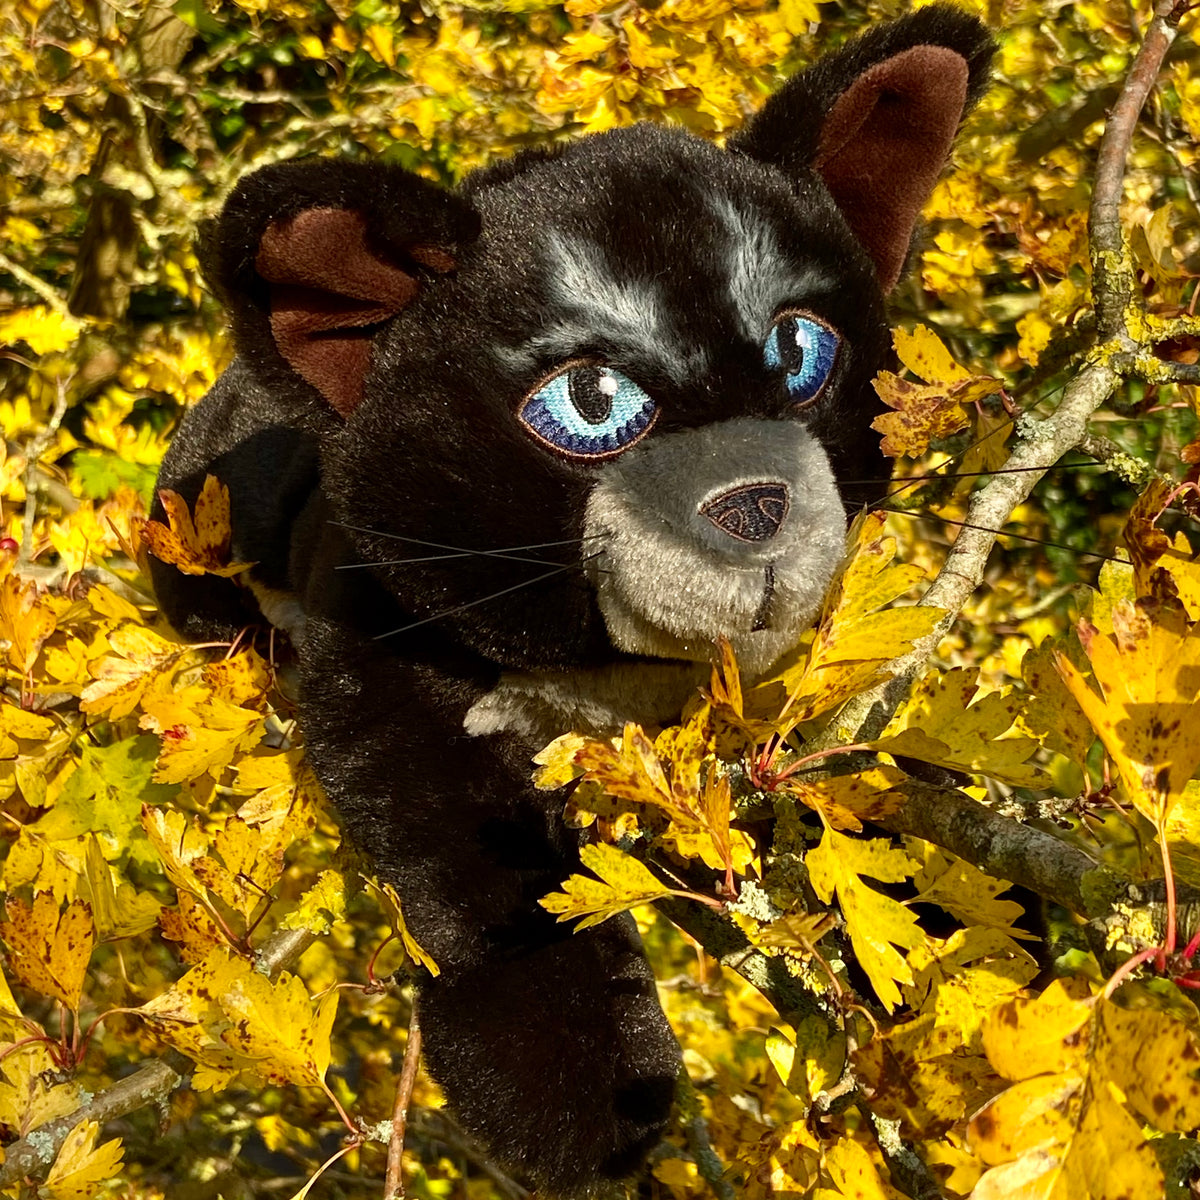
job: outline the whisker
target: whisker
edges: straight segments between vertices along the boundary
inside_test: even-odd
[[[456,551],[450,553],[409,558],[340,564],[334,568],[338,570],[353,570],[374,567],[381,567],[470,558],[478,556],[501,557],[506,561],[539,565],[553,565],[549,560],[520,556],[515,554],[475,551]],[[574,564],[560,564],[567,566]]]
[[[1109,562],[1127,564],[1127,560],[1039,538],[1005,530],[998,530],[972,523],[954,519],[935,513],[925,513],[897,508],[886,508],[885,511],[914,518],[924,517],[963,528],[992,533],[998,536],[1012,538],[1028,543],[1064,550],[1079,556],[1086,556]]]
[[[470,556],[507,557],[520,552],[557,547],[579,545],[587,541],[602,538],[603,534],[590,535],[583,537],[486,550],[466,548],[411,537],[390,532],[337,521],[329,522],[338,527],[353,531],[365,533],[423,547],[450,551],[457,555]],[[545,560],[530,559],[525,561],[537,562]]]
[[[866,479],[838,481],[845,485],[857,485],[897,483],[901,485],[896,491],[885,495],[884,499],[899,494],[911,484],[928,481],[990,476],[1014,473],[1045,472],[1049,469],[1043,467],[1020,467],[968,472],[946,472],[936,469],[927,474],[915,476],[907,476],[900,480],[879,477]],[[1081,463],[1058,463],[1049,470],[1091,469],[1103,469],[1104,464],[1096,462],[1085,462]]]
[[[379,640],[415,629],[426,624],[454,615],[476,606],[482,604],[565,572],[579,569],[582,565],[603,552],[597,551],[596,553],[585,557],[579,562],[566,565],[505,588],[478,599],[470,601],[376,636],[374,640]]]

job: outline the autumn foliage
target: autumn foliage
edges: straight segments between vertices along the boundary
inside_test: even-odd
[[[1145,1198],[1194,1194],[1200,1162],[1200,570],[1197,560],[1200,222],[1194,176],[1200,127],[1200,64],[1194,15],[1100,0],[1060,6],[971,2],[1000,38],[997,74],[928,210],[921,252],[895,298],[897,363],[875,385],[889,410],[876,424],[897,475],[858,522],[818,623],[767,679],[743,678],[728,646],[715,647],[711,681],[672,725],[597,742],[565,729],[529,769],[588,838],[584,867],[542,903],[580,925],[635,909],[686,1057],[675,1128],[645,1168],[641,1193],[668,1200],[791,1197]],[[445,182],[521,146],[648,118],[723,139],[789,71],[903,4],[877,0],[842,11],[807,0],[569,0],[568,4],[181,0],[169,7],[16,0],[0,13],[0,660],[0,944],[0,1194],[51,1199],[380,1195],[410,1008],[405,970],[437,968],[405,931],[401,902],[341,840],[295,729],[293,666],[284,639],[251,629],[232,645],[187,646],[162,623],[147,585],[146,556],[236,579],[247,564],[229,562],[228,499],[213,479],[193,509],[165,495],[166,523],[146,521],[156,468],[179,417],[229,361],[221,314],[196,275],[195,229],[246,167],[311,152],[381,155]],[[401,1167],[407,1192],[430,1199],[524,1195],[456,1129],[429,1080],[417,1079]],[[1087,225],[1106,112],[1119,112],[1138,46],[1180,26],[1129,144],[1117,247]],[[1087,431],[1062,443],[1059,417],[1093,384]],[[1009,523],[999,545],[979,517],[990,505]]]

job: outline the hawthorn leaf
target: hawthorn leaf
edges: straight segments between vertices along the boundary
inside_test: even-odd
[[[314,1006],[307,989],[299,977],[284,973],[273,981],[252,971],[234,979],[229,989],[218,996],[216,1000],[231,1024],[220,1034],[226,1044],[238,1054],[252,1061],[255,1072],[273,1082],[322,1087],[331,1054],[331,1030],[338,1003],[338,990],[332,989]]]
[[[203,962],[210,952],[217,948],[227,947],[227,937],[213,919],[208,909],[190,891],[180,890],[177,895],[177,904],[172,908],[161,908],[157,921],[164,937],[178,944],[180,955],[185,963],[193,965]]]
[[[1083,1090],[1079,1080],[1069,1076],[1038,1076],[1000,1096],[975,1117],[970,1126],[971,1145],[986,1160],[1002,1156],[1007,1160],[983,1174],[972,1193],[972,1200],[1124,1200],[1129,1197],[1157,1197],[1165,1194],[1165,1182],[1156,1157],[1140,1126],[1106,1087]]]
[[[201,1090],[225,1087],[241,1070],[253,1069],[253,1063],[226,1044],[222,1037],[230,1021],[220,1003],[246,975],[255,973],[253,964],[237,956],[225,945],[215,947],[198,963],[187,971],[173,986],[153,997],[136,1010],[154,1036],[190,1057],[199,1067],[192,1085]]]
[[[4,654],[12,668],[21,676],[27,675],[32,668],[45,641],[56,629],[59,611],[64,605],[54,603],[53,599],[40,593],[36,582],[23,583],[15,574],[9,573],[0,580],[0,641],[4,646]]]
[[[63,1142],[38,1194],[44,1200],[93,1200],[103,1183],[111,1181],[122,1165],[122,1145],[119,1137],[96,1146],[100,1127],[97,1121],[84,1120],[74,1127]]]
[[[1195,1076],[1200,1065],[1200,1046],[1195,1033],[1182,1022],[1166,1013],[1147,1008],[1127,1009],[1105,1002],[1099,1011],[1104,1042],[1103,1068],[1141,1120],[1162,1132],[1188,1133],[1200,1127],[1200,1080]]]
[[[881,453],[889,457],[919,458],[928,451],[931,442],[945,439],[967,427],[970,422],[970,414],[952,388],[939,384],[919,384],[883,369],[871,382],[882,403],[892,410],[873,418],[871,428],[884,435],[880,444]]]
[[[826,1150],[822,1165],[833,1183],[835,1190],[817,1188],[813,1194],[814,1200],[836,1200],[841,1197],[850,1200],[894,1200],[893,1190],[885,1184],[878,1167],[865,1147],[851,1137],[843,1136]]]
[[[231,538],[229,491],[215,476],[207,475],[192,513],[181,495],[168,489],[161,489],[158,494],[168,520],[167,526],[155,520],[147,520],[141,526],[141,537],[152,553],[160,559],[191,575],[213,574],[228,578],[246,571],[255,564],[246,562],[229,562]]]
[[[387,882],[380,884],[368,880],[368,889],[375,895],[389,916],[393,932],[398,936],[409,959],[418,966],[427,969],[433,977],[440,975],[440,968],[429,953],[420,945],[408,929],[404,916],[400,897],[393,885]]]
[[[914,981],[909,967],[898,947],[906,951],[923,943],[924,936],[912,911],[869,885],[864,877],[891,884],[908,878],[917,864],[906,852],[891,847],[884,839],[852,839],[827,826],[819,845],[808,853],[805,860],[814,890],[824,903],[830,903],[836,893],[859,964],[867,974],[881,1003],[891,1011],[902,1001],[897,983],[910,984]]]
[[[651,742],[640,726],[628,722],[619,742],[591,739],[576,753],[576,763],[585,770],[584,783],[596,784],[635,815],[639,822],[681,857],[698,858],[712,869],[744,871],[754,852],[745,834],[730,829],[731,797],[727,780],[714,761],[703,709],[682,725],[665,730],[656,742]],[[701,780],[706,759],[710,764],[702,785]]]
[[[153,927],[157,923],[162,906],[152,895],[138,890],[127,882],[114,883],[113,871],[106,860],[98,838],[93,833],[86,838],[86,877],[99,940],[105,942],[138,935]]]
[[[74,1112],[80,1105],[80,1085],[74,1080],[61,1081],[60,1076],[44,1044],[34,1043],[7,1049],[0,1064],[0,1122],[21,1137],[49,1122]]]
[[[201,899],[206,897],[207,889],[195,871],[195,864],[208,853],[209,841],[202,831],[191,824],[185,814],[180,812],[143,806],[141,819],[143,828],[159,856],[167,876],[177,889],[188,892]]]
[[[918,325],[910,332],[898,327],[892,331],[893,344],[900,362],[917,377],[931,383],[959,384],[972,379],[971,373],[959,364],[932,329],[924,325]]]
[[[1076,639],[1057,643],[1043,642],[1039,647],[1026,651],[1020,669],[1027,689],[1027,701],[1019,716],[1018,725],[1022,732],[1037,738],[1048,748],[1077,763],[1084,763],[1096,737],[1093,728],[1064,681],[1056,665],[1056,655],[1064,655],[1079,669],[1084,669],[1086,661]]]
[[[553,790],[566,785],[583,774],[583,769],[576,761],[577,754],[590,740],[578,733],[567,733],[557,738],[535,755],[533,760],[539,769],[534,776],[534,785],[540,790]]]
[[[306,890],[295,907],[280,920],[280,929],[307,929],[321,936],[328,935],[335,923],[345,919],[347,902],[347,883],[341,871],[327,870],[320,874],[315,884]],[[419,954],[409,954],[413,960],[425,966],[436,976],[439,972],[436,965],[404,929],[401,934],[407,951],[410,944]]]
[[[1061,653],[1055,658],[1057,669],[1117,768],[1128,798],[1149,820],[1161,826],[1200,764],[1200,624],[1191,624],[1178,600],[1139,599],[1134,605],[1120,600],[1112,607],[1113,635],[1107,637],[1086,621],[1079,622],[1080,637],[1101,691],[1098,696],[1075,666]]]
[[[994,691],[972,702],[978,688],[974,672],[962,667],[943,672],[931,671],[914,687],[910,700],[896,716],[880,738],[868,743],[872,748],[896,756],[910,757],[951,769],[979,773],[1020,787],[1044,787],[1049,782],[1043,771],[1025,762],[1037,748],[1035,741],[1021,736],[1006,737],[1021,713],[1021,705],[1016,696]]]
[[[54,720],[49,716],[25,710],[5,701],[0,703],[0,759],[13,759],[22,751],[18,740],[41,741],[49,737],[56,726]]]
[[[885,1119],[903,1121],[909,1128],[921,1130],[926,1137],[939,1137],[992,1094],[995,1079],[981,1055],[964,1053],[959,1032],[938,1022],[934,1014],[924,1013],[902,1021],[877,1034],[853,1054],[855,1073],[872,1094],[872,1110]]]
[[[209,663],[204,668],[202,674],[203,683],[210,689],[215,697],[236,706],[244,706],[250,701],[261,702],[271,688],[273,682],[272,669],[265,659],[251,647],[232,656]]]
[[[917,457],[925,453],[931,441],[943,439],[965,428],[970,421],[971,410],[981,399],[1002,392],[1003,382],[990,376],[974,376],[957,362],[937,336],[927,326],[919,325],[910,333],[900,329],[893,330],[893,340],[898,356],[905,367],[926,383],[915,384],[886,371],[881,371],[874,382],[875,390],[886,405],[894,411],[879,416],[872,423],[872,428],[886,435],[881,446],[885,455]]]
[[[227,818],[223,826],[214,834],[211,845],[212,853],[195,858],[190,865],[195,876],[206,889],[239,914],[248,924],[258,908],[268,899],[282,872],[285,850],[291,842],[282,843],[259,828],[252,827],[235,814]]]
[[[818,627],[805,655],[766,683],[781,682],[789,693],[779,732],[788,732],[797,725],[838,706],[879,678],[886,664],[908,652],[916,640],[932,631],[943,610],[914,606],[878,610],[909,592],[924,576],[924,569],[913,564],[894,564],[897,543],[883,532],[885,516],[881,513],[867,513],[857,519],[849,534],[850,550],[827,593]]]
[[[147,690],[157,679],[175,666],[187,648],[140,624],[121,625],[108,634],[107,641],[112,652],[101,657],[88,667],[94,680],[81,691],[81,709],[87,713],[115,720],[128,714],[136,708]]]
[[[975,866],[942,849],[920,839],[911,838],[906,840],[907,849],[916,856],[923,856],[925,862],[914,878],[914,885],[920,890],[915,902],[936,904],[969,927],[983,927],[999,929],[1009,938],[1036,939],[1034,935],[1014,925],[1026,912],[1021,904],[1013,900],[1004,900],[997,898],[1013,886],[1008,882],[988,875]]]
[[[640,862],[611,845],[599,843],[582,847],[580,853],[581,863],[599,876],[600,880],[577,874],[572,875],[563,883],[563,892],[553,892],[539,900],[539,904],[550,912],[557,914],[559,922],[579,918],[577,931],[600,923],[621,912],[674,894],[672,889],[664,885]]]
[[[939,1027],[950,1029],[962,1048],[974,1055],[982,1055],[982,1023],[1003,1002],[1014,997],[1039,973],[1038,961],[1002,929],[972,926],[957,930],[945,939],[928,938],[925,945],[913,948],[907,957],[915,982],[904,989],[905,999],[911,1008],[933,1013]]]
[[[162,734],[162,745],[153,779],[161,783],[183,783],[206,773],[216,778],[238,754],[252,749],[261,741],[265,718],[259,711],[238,706],[216,696],[206,687],[194,685],[182,690],[168,693],[160,692],[143,696],[141,726]]]
[[[1039,995],[1029,999],[1015,998],[1001,1005],[990,1014],[983,1027],[983,1045],[989,1060],[1000,1075],[1013,1082],[1036,1075],[1060,1073],[1073,1065],[1086,1052],[1089,1038],[1087,1032],[1094,1009],[1090,997],[1081,994],[1081,985],[1057,978]]]
[[[1154,479],[1144,490],[1130,511],[1122,537],[1129,550],[1134,570],[1134,587],[1139,596],[1157,595],[1161,589],[1154,577],[1157,570],[1170,575],[1176,593],[1192,621],[1200,620],[1200,564],[1196,560],[1185,535],[1178,533],[1173,538],[1155,524],[1171,499],[1171,486],[1166,480]]]
[[[811,782],[795,777],[784,779],[777,788],[794,796],[808,807],[818,812],[830,827],[839,831],[861,831],[864,821],[875,821],[899,809],[904,801],[903,787],[908,778],[901,769],[885,764],[879,764],[862,771]]]
[[[96,933],[90,906],[81,900],[72,901],[61,913],[58,901],[47,891],[34,896],[32,907],[20,897],[9,896],[5,907],[6,919],[0,923],[0,936],[9,947],[11,968],[24,985],[44,995],[58,1000],[73,1012],[78,1012],[82,989],[95,941]]]
[[[777,1028],[771,1029],[766,1040],[766,1052],[788,1090],[803,1101],[810,1103],[840,1079],[845,1065],[846,1041],[844,1034],[837,1033],[830,1037],[827,1023],[816,1016],[803,1020],[793,1033]]]
[[[143,804],[163,804],[174,797],[176,789],[151,783],[156,751],[156,739],[149,735],[137,735],[106,746],[84,746],[76,768],[66,779],[52,808],[31,827],[51,841],[61,841],[94,833],[103,835],[116,852],[127,853],[134,862],[144,866],[154,861],[154,856],[142,833],[140,818]]]

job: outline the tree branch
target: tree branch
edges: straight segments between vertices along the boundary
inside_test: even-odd
[[[15,1143],[4,1148],[4,1159],[0,1167],[0,1189],[9,1187],[28,1177],[41,1177],[54,1161],[65,1139],[81,1121],[92,1120],[101,1125],[144,1107],[161,1105],[180,1087],[188,1082],[192,1065],[186,1057],[174,1050],[167,1050],[159,1060],[148,1062],[134,1073],[98,1093],[71,1113],[40,1126]],[[256,956],[258,965],[273,977],[296,961],[316,938],[310,930],[281,930],[266,941]]]

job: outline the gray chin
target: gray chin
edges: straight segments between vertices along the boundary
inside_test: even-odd
[[[825,592],[844,551],[846,522],[834,477],[823,449],[797,421],[742,418],[645,440],[604,469],[588,500],[585,531],[603,551],[594,561],[593,581],[612,644],[630,653],[697,661],[708,660],[717,637],[728,637],[744,670],[759,675],[792,647],[817,614]]]

